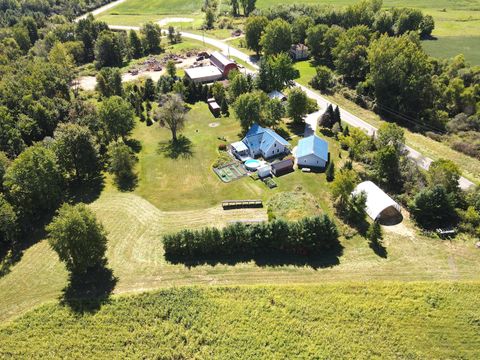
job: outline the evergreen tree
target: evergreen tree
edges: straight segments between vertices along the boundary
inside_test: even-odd
[[[228,116],[229,114],[229,109],[227,101],[225,97],[224,97],[221,103],[221,111],[224,116]]]
[[[129,33],[129,42],[130,50],[132,58],[136,59],[141,58],[144,54],[143,46],[140,38],[135,30],[131,30]]]
[[[368,230],[367,233],[367,237],[373,244],[377,244],[381,241],[383,236],[381,227],[379,223],[380,222],[375,221],[370,225]]]
[[[153,81],[150,77],[145,80],[145,84],[143,97],[144,101],[153,101],[155,97],[155,86]]]
[[[341,119],[340,110],[338,106],[338,104],[335,108],[334,113],[334,117],[333,115],[335,123],[338,123],[340,126],[341,128]]]
[[[335,177],[335,169],[333,160],[330,160],[328,164],[326,170],[326,180],[329,182],[333,181]]]

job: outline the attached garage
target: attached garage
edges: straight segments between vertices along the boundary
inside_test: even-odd
[[[376,221],[386,225],[392,225],[401,222],[402,218],[400,205],[398,204],[380,188],[371,181],[366,181],[359,184],[351,194],[357,194],[364,192],[366,196],[366,211],[369,217]]]

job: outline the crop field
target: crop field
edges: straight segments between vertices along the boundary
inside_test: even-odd
[[[458,1],[444,0],[435,1],[403,0],[398,1],[390,0],[384,0],[383,4],[384,8],[397,7],[406,7],[417,8],[434,17],[437,26],[433,34],[438,40],[424,41],[425,48],[429,54],[442,58],[447,58],[462,53],[473,64],[480,64],[480,50],[478,45],[480,41],[480,0],[462,0]],[[192,22],[172,22],[172,25],[177,26],[185,30],[196,31],[202,23],[204,15],[200,10],[202,4],[201,0],[189,1],[176,0],[172,1],[162,0],[128,0],[98,16],[99,18],[113,25],[139,25],[148,21],[157,21],[167,18],[188,17]],[[358,0],[323,0],[321,4],[341,7],[355,3]],[[281,4],[279,0],[257,0],[257,8],[264,8]],[[229,38],[230,31],[222,30],[208,31],[209,36],[220,38]],[[298,0],[296,4],[318,4],[317,0]]]
[[[183,134],[191,141],[191,156],[173,160],[158,150],[160,143],[169,139],[169,132],[155,124],[149,127],[139,122],[133,135],[142,145],[138,164],[139,184],[133,193],[120,193],[112,186],[110,177],[100,198],[90,205],[108,232],[108,263],[118,281],[113,293],[121,294],[182,285],[263,284],[320,283],[336,281],[411,280],[478,280],[479,256],[472,239],[460,238],[450,241],[427,238],[417,233],[407,217],[401,225],[385,229],[385,254],[376,254],[364,238],[348,233],[340,239],[343,247],[342,253],[320,259],[313,263],[300,259],[272,259],[272,263],[244,262],[205,264],[192,267],[169,263],[164,259],[161,235],[185,228],[197,228],[205,226],[222,226],[233,220],[267,219],[267,208],[223,211],[219,201],[227,199],[261,198],[267,204],[270,198],[283,203],[278,216],[294,217],[311,212],[332,214],[329,185],[324,174],[306,174],[299,171],[275,179],[279,187],[271,191],[261,182],[246,177],[225,185],[210,168],[217,155],[218,137],[225,137],[230,141],[238,139],[239,125],[233,118],[213,118],[205,104],[196,104],[189,114],[190,120]],[[0,322],[14,318],[45,302],[57,302],[67,284],[67,273],[44,239],[27,249],[18,263],[13,266],[10,273],[0,278]],[[302,192],[306,199],[303,208],[287,207],[289,195],[282,192]],[[331,141],[332,158],[340,165],[337,145]],[[209,127],[211,122],[219,122],[221,126]],[[295,145],[298,137],[290,142]]]
[[[452,58],[460,53],[464,55],[466,60],[473,65],[480,65],[480,36],[441,36],[436,40],[430,40],[422,41],[422,46],[429,55],[439,58]],[[480,27],[480,23],[476,26]]]
[[[478,359],[480,355],[480,311],[478,307],[480,283],[379,283],[375,284],[353,283],[301,286],[185,287],[132,296],[115,297],[97,312],[80,314],[56,304],[43,306],[11,323],[0,328],[0,357],[37,359],[48,357],[109,359],[115,358],[210,359],[309,359],[313,358],[350,359]]]

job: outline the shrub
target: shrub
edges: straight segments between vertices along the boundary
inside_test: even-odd
[[[410,205],[410,211],[412,216],[420,226],[426,229],[433,229],[437,227],[447,226],[455,222],[456,214],[452,201],[449,197],[445,188],[441,185],[435,185],[434,187],[425,189],[417,194]]]
[[[227,145],[225,144],[219,144],[218,146],[218,150],[221,151],[226,151],[227,149]]]
[[[216,159],[212,165],[212,167],[217,168],[230,163],[231,161],[232,163],[232,158],[225,152],[221,152],[217,159]]]
[[[183,230],[177,233],[164,236],[163,240],[166,256],[170,259],[177,259],[194,260],[218,257],[234,257],[251,258],[263,255],[269,255],[273,253],[290,255],[294,254],[311,255],[318,255],[339,245],[337,225],[326,215],[318,217],[305,218],[296,222],[287,222],[283,220],[275,220],[269,223],[254,224],[249,226],[241,223],[236,223],[228,226],[223,229],[209,228],[198,230]]]

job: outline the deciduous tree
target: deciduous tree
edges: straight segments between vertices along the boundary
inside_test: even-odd
[[[177,143],[177,138],[178,132],[184,128],[186,120],[186,115],[187,109],[186,105],[179,95],[175,94],[171,94],[166,96],[168,97],[163,101],[161,106],[159,106],[155,113],[155,119],[159,122],[160,126],[164,127],[170,130],[172,135],[172,141]]]
[[[292,43],[292,39],[291,28],[290,24],[283,19],[277,18],[269,23],[266,27],[260,43],[264,51],[265,55],[273,55],[278,54],[282,52],[288,52],[290,48]]]
[[[245,37],[246,43],[248,48],[256,52],[257,56],[258,56],[262,48],[261,42],[261,38],[265,29],[268,24],[268,19],[263,16],[252,16],[247,19],[245,26]]]
[[[96,218],[94,213],[84,204],[81,203],[76,205],[65,204],[59,209],[58,213],[47,227],[48,237],[48,241],[51,247],[58,255],[61,261],[65,263],[67,270],[75,274],[80,274],[85,273],[88,269],[100,266],[104,266],[106,262],[105,254],[107,249],[107,241],[106,232],[101,224]]]
[[[120,137],[124,138],[128,136],[135,126],[133,109],[129,103],[118,96],[113,96],[106,99],[100,104],[99,113],[100,119],[104,125],[107,134],[110,139],[116,140]]]

